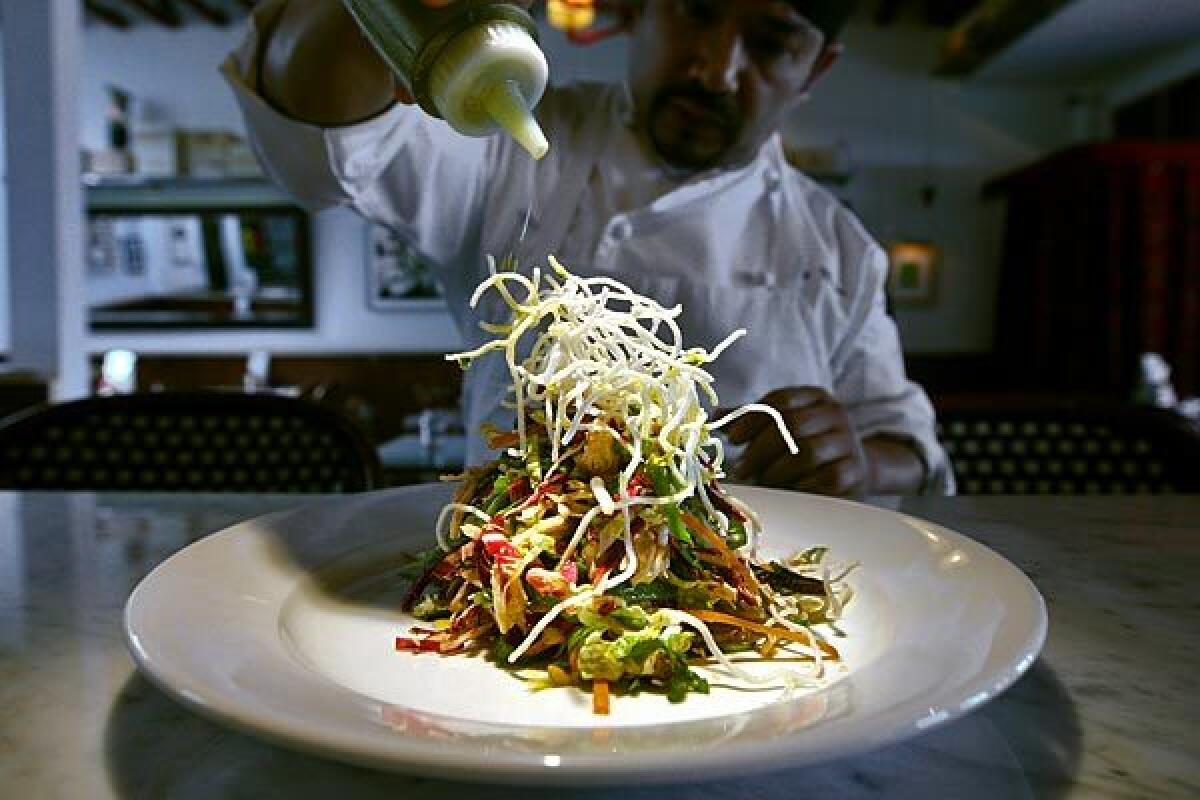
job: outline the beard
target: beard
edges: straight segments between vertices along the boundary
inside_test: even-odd
[[[646,118],[646,130],[650,143],[658,157],[672,167],[693,171],[719,166],[725,162],[740,140],[744,124],[735,98],[731,95],[713,93],[693,84],[666,86],[655,94]]]

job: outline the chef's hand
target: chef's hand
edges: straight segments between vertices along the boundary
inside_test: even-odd
[[[341,127],[369,119],[383,112],[397,100],[412,104],[413,98],[399,84],[391,69],[367,39],[341,0],[288,0],[278,14],[266,22],[274,24],[260,33],[265,37],[257,68],[259,89],[270,104],[290,117],[323,127]],[[433,8],[449,5],[455,0],[404,0]],[[528,8],[527,0],[515,0]]]
[[[401,83],[397,81],[394,88],[394,98],[403,104],[413,105],[416,101],[410,91]],[[419,0],[422,4],[430,8],[442,8],[451,5],[458,0]],[[509,1],[528,10],[533,4],[533,0],[511,0]]]
[[[867,478],[866,456],[853,424],[844,408],[825,390],[813,387],[794,387],[772,391],[758,402],[778,409],[799,450],[796,455],[791,454],[774,420],[768,414],[756,413],[743,416],[729,425],[726,431],[733,444],[746,445],[741,457],[733,467],[732,477],[742,480],[752,480],[762,485],[840,496],[857,496],[865,493]]]
[[[760,402],[778,410],[798,447],[798,454],[791,454],[773,419],[764,413],[746,415],[731,423],[726,430],[732,443],[745,446],[742,456],[733,467],[732,477],[762,485],[844,497],[858,497],[868,494],[904,494],[918,491],[924,480],[925,465],[910,444],[887,436],[861,439],[845,408],[824,389],[813,387],[792,387],[769,392]]]

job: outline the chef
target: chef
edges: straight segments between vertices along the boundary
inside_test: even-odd
[[[487,273],[485,256],[514,254],[521,265],[543,264],[550,253],[578,273],[612,276],[669,307],[680,303],[686,344],[710,348],[738,327],[750,333],[711,367],[724,406],[760,401],[779,408],[800,449],[793,455],[766,415],[742,416],[726,433],[741,452],[730,467],[734,477],[761,484],[843,496],[952,491],[952,476],[934,430],[934,414],[924,391],[907,380],[895,325],[884,310],[885,255],[850,211],[784,160],[778,129],[804,102],[841,53],[838,34],[855,5],[847,0],[650,0],[632,5],[627,80],[621,85],[575,85],[549,90],[536,111],[552,147],[538,163],[508,137],[466,138],[409,102],[339,0],[271,0],[258,4],[246,40],[221,68],[236,94],[259,157],[272,178],[308,207],[347,206],[409,239],[439,270],[450,308],[468,348],[485,341],[477,323],[502,313],[494,305],[471,309],[466,298]],[[501,359],[491,357],[467,372],[463,399],[469,432],[487,419],[502,424],[507,371]],[[481,439],[473,435],[467,456],[473,464],[488,458]],[[443,5],[449,0],[394,0]]]

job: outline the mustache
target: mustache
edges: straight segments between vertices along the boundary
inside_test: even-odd
[[[709,110],[726,127],[739,127],[741,119],[740,109],[733,94],[713,92],[695,83],[669,85],[659,92],[656,104],[660,106],[676,98],[688,100]]]

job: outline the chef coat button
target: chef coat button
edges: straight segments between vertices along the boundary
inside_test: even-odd
[[[611,234],[612,238],[619,240],[629,239],[633,232],[631,223],[627,220],[622,219],[614,222],[611,229]]]
[[[779,188],[781,181],[781,177],[778,171],[773,169],[769,169],[764,172],[763,178],[765,187],[769,191],[773,191]]]

